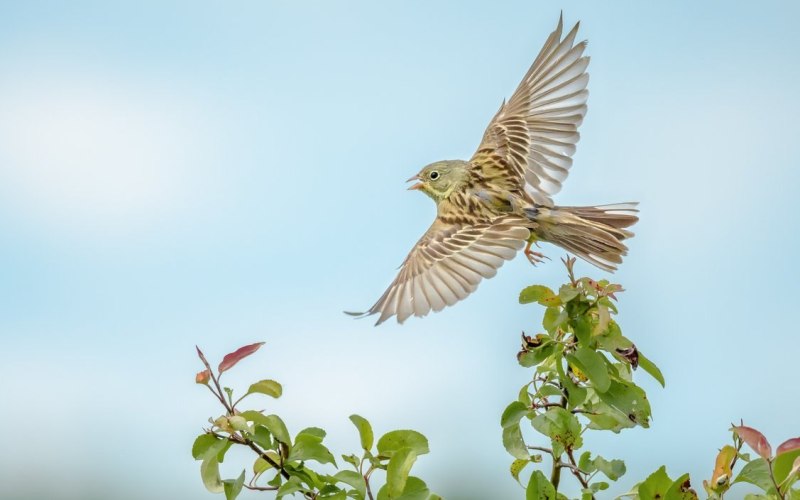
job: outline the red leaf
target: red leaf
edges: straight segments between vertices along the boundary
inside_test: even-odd
[[[772,454],[771,446],[764,435],[755,429],[743,425],[733,427],[734,432],[746,443],[764,459],[769,460]]]
[[[800,449],[800,437],[795,437],[797,438],[793,438],[786,440],[783,444],[779,445],[776,451],[776,456],[793,450]]]
[[[235,351],[224,356],[222,361],[219,366],[218,370],[220,374],[223,372],[228,370],[237,364],[241,360],[257,351],[265,342],[256,343],[241,347]]]

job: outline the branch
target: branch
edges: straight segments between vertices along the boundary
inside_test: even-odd
[[[285,479],[289,479],[290,476],[286,470],[256,445],[253,441],[235,434],[231,434],[226,436],[209,429],[206,432],[213,435],[218,438],[227,440],[233,443],[247,446],[273,467],[280,472]]]

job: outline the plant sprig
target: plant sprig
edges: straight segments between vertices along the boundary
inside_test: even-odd
[[[204,485],[211,493],[224,493],[228,500],[236,498],[243,489],[274,492],[277,499],[298,494],[308,500],[436,500],[441,498],[431,493],[424,481],[409,474],[418,456],[429,452],[427,439],[420,433],[410,430],[397,430],[386,433],[375,443],[371,424],[358,414],[349,417],[359,432],[362,454],[342,455],[342,459],[353,468],[331,473],[311,468],[310,463],[315,462],[320,466],[337,469],[336,459],[323,442],[326,435],[324,430],[314,427],[302,430],[292,438],[283,420],[277,414],[265,415],[263,411],[237,409],[239,404],[253,393],[279,398],[283,391],[281,384],[269,378],[252,384],[242,396],[234,400],[232,389],[221,385],[220,380],[223,373],[261,348],[263,341],[242,347],[224,357],[215,373],[202,351],[197,347],[197,353],[205,368],[196,375],[196,382],[207,387],[225,410],[224,414],[209,421],[210,425],[196,439],[192,448],[193,457],[201,462],[200,469]],[[234,479],[221,479],[219,468],[228,450],[235,445],[249,448],[256,455],[249,481],[245,469]],[[377,470],[385,473],[385,484],[374,493],[374,474]]]
[[[645,391],[634,382],[634,372],[640,367],[664,387],[665,381],[658,367],[638,350],[635,344],[623,335],[613,316],[617,314],[616,294],[623,291],[621,285],[574,276],[574,258],[565,258],[569,281],[556,292],[542,285],[533,285],[522,290],[519,300],[521,304],[537,303],[545,307],[541,332],[529,337],[523,332],[521,349],[517,356],[520,366],[535,369],[531,380],[522,387],[516,400],[508,405],[501,418],[504,447],[515,459],[511,465],[511,474],[519,483],[521,472],[530,464],[541,464],[545,455],[550,463],[549,479],[538,467],[527,480],[526,495],[527,500],[567,498],[559,491],[562,470],[566,470],[581,484],[581,500],[594,499],[597,493],[610,487],[608,482],[596,480],[598,473],[615,482],[627,471],[622,460],[609,460],[585,450],[576,461],[576,452],[583,447],[583,435],[588,430],[607,430],[617,433],[632,426],[649,427],[651,411]],[[734,444],[723,447],[718,454],[711,480],[702,482],[709,499],[721,499],[733,483],[748,482],[762,489],[765,495],[751,498],[800,499],[800,491],[791,489],[800,477],[800,438],[791,439],[781,444],[774,455],[766,438],[755,429],[741,425],[732,427]],[[635,499],[689,500],[698,498],[687,473],[673,481],[668,475],[664,466],[622,496]],[[549,445],[527,444],[520,423],[526,418],[539,434],[549,440]],[[740,450],[745,442],[761,457],[753,460]],[[745,462],[737,476],[732,473],[738,461]]]

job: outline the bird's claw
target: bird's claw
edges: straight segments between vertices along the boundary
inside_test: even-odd
[[[550,260],[549,257],[539,252],[534,252],[529,249],[525,249],[525,254],[530,263],[535,266],[540,263],[544,261],[544,259]]]

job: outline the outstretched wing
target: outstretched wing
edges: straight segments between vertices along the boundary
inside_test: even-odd
[[[577,130],[586,112],[589,57],[582,57],[587,41],[574,45],[579,23],[562,39],[562,22],[560,18],[556,30],[552,33],[510,100],[503,104],[489,125],[478,149],[471,161],[486,180],[504,189],[526,191],[536,203],[552,206],[551,196],[559,191],[568,173],[579,137]]]
[[[376,326],[396,314],[399,324],[412,315],[419,317],[427,315],[431,310],[438,311],[465,298],[476,289],[482,279],[493,277],[505,261],[513,258],[524,245],[530,233],[524,225],[528,220],[515,216],[504,216],[485,223],[470,225],[451,225],[443,222],[438,218],[406,257],[396,278],[380,298],[363,316],[380,314]]]

